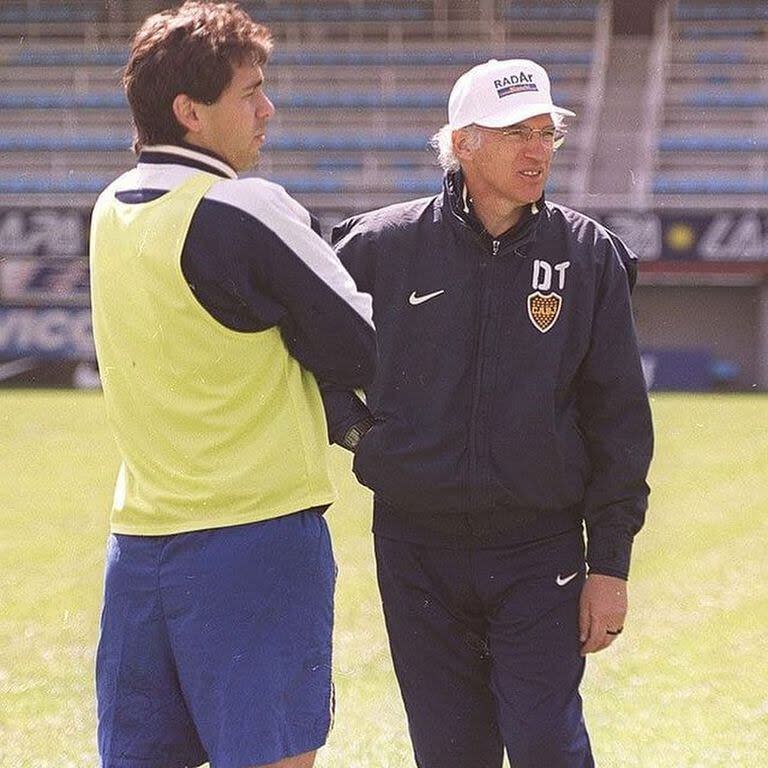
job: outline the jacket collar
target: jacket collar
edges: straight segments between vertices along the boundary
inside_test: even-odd
[[[474,212],[471,200],[468,195],[461,170],[446,173],[443,180],[443,193],[437,198],[435,217],[449,221],[455,226],[471,229],[480,238],[490,244],[495,240],[500,242],[499,254],[512,249],[522,256],[526,253],[520,249],[535,239],[545,206],[545,195],[529,206],[521,220],[514,226],[502,234],[495,238],[490,235]]]
[[[171,145],[155,145],[143,147],[140,153],[138,162],[144,164],[170,164],[187,166],[214,174],[223,178],[237,179],[237,174],[231,166],[218,156],[206,150],[190,144],[182,143]]]

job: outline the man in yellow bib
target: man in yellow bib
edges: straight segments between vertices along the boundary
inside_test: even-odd
[[[174,768],[210,762],[213,768],[308,768],[329,733],[332,706],[331,645],[335,567],[323,511],[335,500],[327,465],[327,430],[316,378],[344,387],[366,387],[372,380],[376,355],[370,296],[361,293],[314,228],[310,215],[280,187],[261,179],[236,176],[256,164],[274,108],[265,93],[263,68],[272,47],[269,31],[232,3],[190,2],[147,19],[134,38],[124,82],[135,126],[138,164],[103,191],[93,211],[90,251],[94,336],[108,414],[122,458],[113,504],[97,665],[98,740],[104,768]]]

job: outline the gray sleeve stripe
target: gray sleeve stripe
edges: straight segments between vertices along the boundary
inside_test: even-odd
[[[236,207],[257,220],[276,235],[314,274],[326,284],[372,327],[372,301],[370,295],[359,292],[350,276],[343,267],[331,247],[311,229],[310,214],[280,186],[260,178],[247,178],[235,180],[224,180],[215,184],[207,194],[205,198]]]

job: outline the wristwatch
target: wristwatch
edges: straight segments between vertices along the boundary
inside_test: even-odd
[[[340,444],[343,447],[353,452],[356,450],[359,443],[362,438],[371,428],[375,423],[374,417],[368,417],[349,428]]]

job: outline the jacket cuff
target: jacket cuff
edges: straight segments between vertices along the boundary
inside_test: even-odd
[[[329,385],[320,384],[320,390],[328,427],[329,442],[342,445],[348,431],[355,425],[372,416],[367,407],[353,391],[336,389]]]
[[[587,561],[589,568],[589,573],[608,575],[627,580],[629,573],[633,540],[622,537],[613,537],[592,535],[588,537],[587,552]]]
[[[360,441],[364,436],[375,424],[375,420],[372,416],[368,416],[359,422],[351,426],[347,431],[342,440],[337,442],[340,446],[354,453]]]

